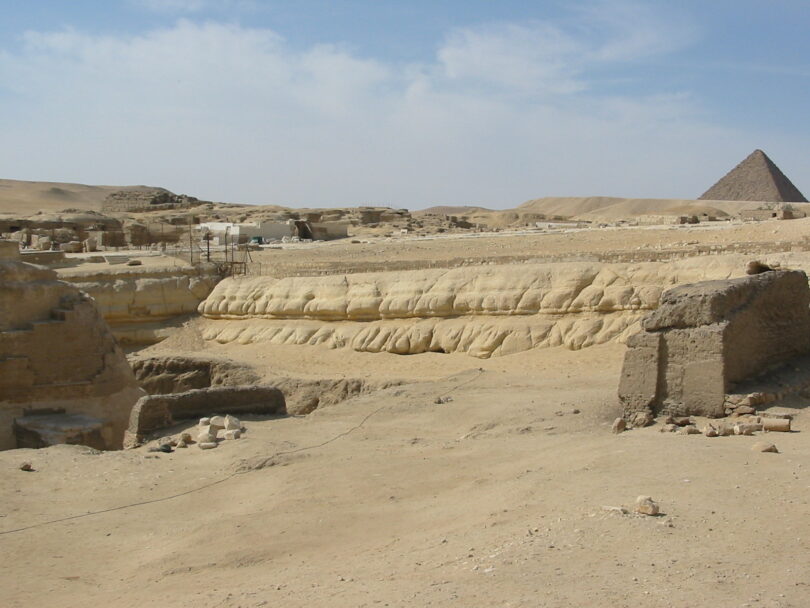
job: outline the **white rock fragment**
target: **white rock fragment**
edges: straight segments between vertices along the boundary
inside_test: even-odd
[[[225,417],[221,416],[214,416],[210,418],[209,423],[209,427],[216,427],[218,430],[225,429],[226,423]]]
[[[224,439],[229,440],[240,439],[241,435],[241,431],[238,429],[233,429],[231,430],[226,430],[224,433]]]
[[[216,442],[217,436],[219,430],[220,429],[212,425],[207,425],[209,426],[201,427],[200,432],[196,440],[201,443],[205,443]]]
[[[660,511],[659,505],[649,496],[639,496],[636,500],[634,511],[637,513],[650,516],[658,515]]]
[[[228,414],[225,418],[225,425],[224,427],[226,431],[235,430],[241,430],[242,425],[239,419]]]
[[[216,448],[218,444],[215,442],[198,442],[198,447],[203,450]]]
[[[206,417],[202,417],[204,418],[200,418],[199,422],[199,426],[203,427],[204,426],[208,426],[210,423],[210,418]]]

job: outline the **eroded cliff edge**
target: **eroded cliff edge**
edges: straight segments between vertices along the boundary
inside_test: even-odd
[[[332,348],[347,347],[357,351],[408,354],[427,352],[463,352],[482,358],[519,352],[534,348],[562,345],[573,350],[614,340],[623,341],[637,330],[641,315],[657,307],[662,291],[683,283],[742,276],[748,258],[741,255],[724,255],[661,262],[602,264],[585,262],[484,266],[385,273],[366,273],[311,277],[242,277],[223,280],[199,306],[199,312],[209,321],[203,333],[208,341],[249,343],[264,341],[279,344],[321,344]],[[794,266],[804,264],[806,255],[785,254],[773,260]]]

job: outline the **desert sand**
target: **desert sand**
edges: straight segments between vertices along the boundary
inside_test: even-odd
[[[613,436],[608,425],[616,414],[615,387],[623,346],[609,345],[577,351],[548,349],[478,362],[462,355],[429,354],[406,357],[284,347],[216,347],[218,354],[250,359],[274,370],[397,376],[409,383],[296,418],[246,421],[246,437],[205,453],[194,448],[158,455],[139,450],[99,453],[75,445],[2,453],[4,602],[9,606],[141,605],[154,602],[204,606],[373,606],[377,605],[556,606],[802,606],[806,598],[807,567],[798,559],[807,549],[806,471],[810,465],[810,449],[801,415],[796,432],[778,436],[779,454],[754,453],[749,449],[757,438],[662,435],[653,427]],[[626,515],[607,507],[630,506],[638,494],[652,495],[663,507],[661,517]],[[23,459],[32,462],[35,473],[15,470]],[[47,521],[79,515],[76,519],[43,525]],[[435,404],[436,397],[452,397],[448,403]]]

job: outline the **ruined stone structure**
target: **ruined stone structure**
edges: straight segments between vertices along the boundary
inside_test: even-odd
[[[71,285],[58,280],[53,270],[21,262],[17,242],[0,241],[0,449],[17,448],[14,427],[17,418],[18,437],[23,438],[23,445],[40,447],[30,436],[38,415],[57,416],[50,428],[72,429],[77,423],[76,415],[83,415],[98,444],[94,447],[120,448],[131,408],[144,392],[138,387],[127,361],[91,298]],[[82,437],[81,428],[64,436]],[[60,415],[75,415],[67,422]]]
[[[278,388],[265,386],[235,386],[196,389],[172,394],[150,395],[141,398],[132,410],[124,444],[128,447],[136,446],[142,442],[149,433],[171,426],[176,420],[197,418],[218,413],[267,415],[283,415],[287,413],[284,395]]]
[[[696,283],[674,288],[662,294],[660,307],[642,320],[643,331],[630,338],[619,385],[619,396],[627,419],[640,412],[656,414],[723,416],[725,396],[736,383],[756,376],[793,358],[810,352],[810,290],[805,272],[800,271],[771,271],[742,278]]]
[[[103,204],[103,211],[108,212],[132,212],[180,209],[198,206],[207,203],[191,196],[174,194],[164,189],[157,188],[148,190],[123,190],[114,192],[108,195]]]

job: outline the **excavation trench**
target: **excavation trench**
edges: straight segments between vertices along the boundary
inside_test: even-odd
[[[286,410],[288,415],[305,415],[321,407],[332,406],[355,396],[379,390],[402,383],[398,381],[385,381],[375,382],[357,378],[303,378],[271,373],[260,374],[252,366],[230,360],[207,357],[175,356],[168,355],[143,358],[132,356],[130,362],[139,385],[150,395],[174,394],[199,389],[259,386],[270,386],[280,389],[286,402]],[[223,403],[223,410],[228,409]]]

